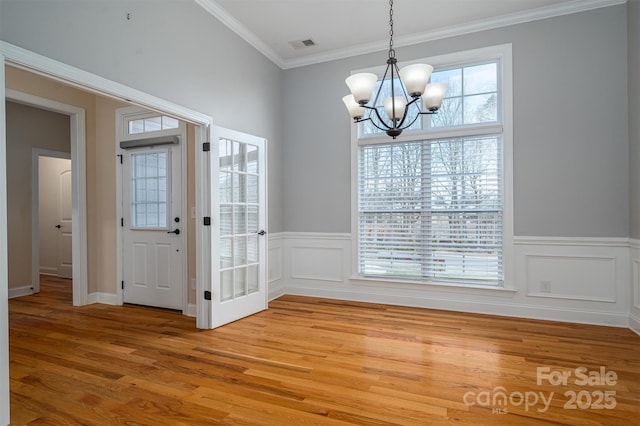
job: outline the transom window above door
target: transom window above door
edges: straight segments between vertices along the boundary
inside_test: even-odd
[[[154,132],[164,130],[177,129],[179,126],[179,121],[172,117],[161,115],[156,116],[133,119],[128,120],[127,125],[127,133],[130,135]]]

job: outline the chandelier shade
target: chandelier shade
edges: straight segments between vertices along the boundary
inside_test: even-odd
[[[350,94],[343,97],[342,99],[352,119],[361,119],[365,114],[365,108],[356,102],[354,96]]]
[[[350,76],[345,81],[351,92],[356,102],[361,105],[367,104],[370,101],[373,90],[378,79],[378,75],[371,73],[359,73]]]
[[[433,70],[433,66],[426,64],[413,64],[404,67],[399,71],[399,75],[406,88],[409,95],[413,97],[420,97],[424,92],[430,77]]]
[[[383,100],[383,104],[385,111],[387,115],[390,119],[395,121],[399,120],[403,118],[405,114],[407,103],[406,98],[402,96],[398,96],[391,98],[387,98]]]
[[[440,109],[447,90],[447,83],[428,83],[434,68],[428,64],[411,64],[399,69],[393,46],[393,0],[389,0],[390,10],[389,17],[390,35],[387,65],[385,72],[382,78],[383,82],[389,78],[391,96],[380,100],[384,84],[380,84],[374,94],[379,75],[372,73],[359,73],[349,76],[345,81],[351,92],[343,100],[351,118],[357,123],[368,121],[376,128],[385,132],[394,139],[411,126],[424,114],[435,114]],[[395,84],[398,79],[401,83],[398,88]],[[384,113],[378,110],[381,105],[384,109]]]
[[[431,83],[426,86],[426,88],[423,99],[425,106],[428,111],[436,111],[441,108],[442,102],[448,88],[448,83]]]

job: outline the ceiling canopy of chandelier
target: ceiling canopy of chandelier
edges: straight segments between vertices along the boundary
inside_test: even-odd
[[[382,83],[378,88],[377,93],[373,94],[375,86],[378,81],[378,75],[371,73],[360,73],[352,75],[345,80],[352,94],[343,97],[343,101],[355,123],[370,121],[373,126],[380,130],[385,132],[394,139],[416,122],[419,117],[424,114],[435,114],[440,108],[448,87],[447,83],[428,83],[433,69],[432,65],[424,64],[412,64],[399,69],[393,46],[393,0],[390,0],[389,22],[390,26],[390,36],[387,65],[382,81],[390,79],[391,97],[382,100],[383,114],[379,109],[379,100],[383,87]],[[402,82],[400,90],[397,94],[394,82],[398,77]],[[408,113],[413,107],[414,113]]]

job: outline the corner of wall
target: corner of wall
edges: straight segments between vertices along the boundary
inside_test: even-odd
[[[283,233],[274,233],[269,235],[268,244],[268,300],[271,301],[285,294],[285,290],[282,273],[283,267],[283,250],[285,237]]]
[[[630,267],[631,273],[629,297],[629,328],[640,335],[640,240],[634,239],[630,239]]]

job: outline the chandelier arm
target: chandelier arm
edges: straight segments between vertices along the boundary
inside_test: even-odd
[[[395,122],[394,124],[394,128],[402,130],[406,128],[407,127],[403,127],[403,124],[405,121],[409,110],[408,105],[406,105],[404,111],[401,121],[400,119],[397,124]]]
[[[386,127],[387,126],[383,123],[382,123],[386,128],[381,127],[375,123],[375,121],[370,118],[367,120],[370,120],[372,125],[379,130],[380,130],[384,132],[392,128]]]
[[[376,103],[377,104],[382,88],[382,86],[388,74],[389,69],[389,65],[388,65],[383,76],[381,81],[382,81],[379,87],[372,104],[373,104],[375,108]]]
[[[395,86],[394,81],[395,79],[394,74],[394,70],[397,69],[397,65],[394,63],[390,63],[389,66],[391,69],[391,81],[390,79],[391,87],[391,97],[392,115],[391,119],[393,123],[394,128],[396,127],[395,122],[396,124],[396,116],[395,95]],[[405,111],[406,113],[406,108]]]
[[[370,118],[372,117],[368,117],[368,118],[354,120],[355,123],[360,123],[368,121],[370,121],[373,126],[379,130],[386,132],[386,131],[390,129],[391,128],[384,128],[377,125],[375,121]],[[382,123],[383,125],[385,124],[383,123]]]
[[[414,97],[406,106],[407,108],[412,105],[416,103],[420,98],[421,97]],[[417,107],[419,112],[422,113],[419,106],[417,104],[416,107]]]
[[[418,114],[417,114],[415,118],[408,124],[405,126],[400,126],[399,128],[400,130],[404,130],[410,127],[415,123],[422,113]]]
[[[394,126],[388,126],[383,119],[377,109],[374,108],[375,115],[376,115],[381,125],[385,127],[387,129],[380,129],[382,130],[386,130],[395,128],[395,124]],[[372,121],[373,124],[374,122],[374,120],[370,120]]]

